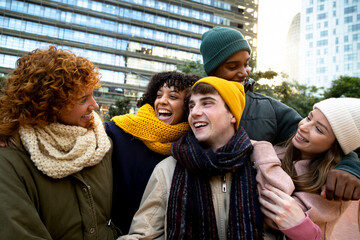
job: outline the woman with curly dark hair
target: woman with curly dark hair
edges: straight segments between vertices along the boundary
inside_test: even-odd
[[[171,143],[178,139],[190,129],[186,119],[187,111],[186,96],[191,87],[200,77],[193,75],[187,75],[174,71],[169,72],[162,72],[154,75],[151,79],[144,95],[138,102],[139,109],[136,115],[130,114],[115,117],[109,122],[105,123],[107,135],[113,140],[114,147],[113,156],[114,182],[112,220],[124,233],[128,232],[132,219],[140,204],[141,199],[147,183],[154,168],[160,161],[171,154],[170,149]]]
[[[0,148],[0,219],[1,225],[0,234],[3,239],[114,239],[113,229],[109,226],[112,198],[111,142],[107,136],[100,117],[93,111],[99,108],[93,97],[93,90],[99,86],[99,71],[89,60],[51,46],[46,50],[37,49],[29,53],[17,61],[17,66],[8,79],[3,95],[0,99],[0,140],[6,143],[7,147]]]

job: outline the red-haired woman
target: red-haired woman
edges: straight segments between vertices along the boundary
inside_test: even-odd
[[[97,69],[89,60],[51,46],[46,50],[37,49],[27,54],[17,61],[17,66],[8,79],[4,94],[0,99],[0,140],[6,143],[7,147],[0,148],[0,236],[5,239],[114,239],[113,230],[109,223],[112,199],[112,182],[111,143],[107,136],[100,118],[94,111],[99,107],[93,97],[93,90],[99,86],[99,74]]]

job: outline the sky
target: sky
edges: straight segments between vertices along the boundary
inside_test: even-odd
[[[271,69],[280,73],[283,69],[283,60],[286,37],[293,18],[297,13],[301,11],[301,0],[259,0],[258,19],[258,45],[257,70],[264,71]]]

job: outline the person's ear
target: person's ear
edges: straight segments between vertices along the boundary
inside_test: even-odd
[[[235,116],[232,115],[231,119],[231,123],[235,123],[234,124],[236,123],[236,119]]]

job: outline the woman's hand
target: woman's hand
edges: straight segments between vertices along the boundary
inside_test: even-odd
[[[297,203],[292,197],[278,189],[269,185],[265,185],[266,189],[261,190],[259,200],[261,204],[261,210],[265,216],[271,219],[277,225],[279,229],[287,229],[296,225],[300,223],[305,217],[305,215],[303,211]]]

